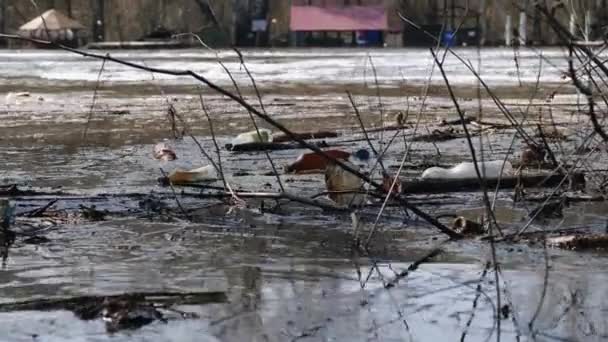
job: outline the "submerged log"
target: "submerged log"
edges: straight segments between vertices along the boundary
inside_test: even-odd
[[[198,305],[214,303],[223,303],[227,301],[226,293],[222,292],[187,292],[183,293],[167,292],[138,292],[115,295],[101,296],[82,296],[62,298],[40,299],[36,299],[27,301],[10,303],[0,303],[0,312],[25,311],[50,311],[65,310],[75,312],[81,319],[93,319],[100,316],[104,301],[123,299],[127,298],[139,302],[149,302],[166,305]]]
[[[547,244],[554,247],[571,250],[578,250],[601,249],[608,249],[608,234],[599,234],[595,235],[571,235],[547,238]]]
[[[70,196],[70,194],[66,192],[62,191],[50,191],[34,190],[28,189],[26,190],[20,189],[18,185],[14,184],[10,184],[8,185],[0,185],[0,197],[4,197],[13,198],[20,196]]]
[[[444,119],[441,120],[439,125],[442,126],[457,125],[468,124],[476,120],[474,117],[470,116],[465,116],[464,119],[458,118],[450,120]]]
[[[330,131],[317,131],[319,132],[314,132],[292,133],[297,137],[304,140],[314,139],[333,138],[338,137],[338,133]],[[273,142],[279,143],[284,142],[289,142],[294,140],[285,134],[278,134],[273,137]]]
[[[480,184],[478,178],[469,178],[465,179],[422,179],[410,181],[403,181],[404,192],[412,194],[421,193],[438,193],[468,191],[476,191],[481,190]],[[564,175],[558,174],[553,175],[534,175],[515,177],[506,177],[502,179],[486,179],[485,181],[487,188],[494,189],[498,185],[500,189],[509,189],[514,188],[519,185],[525,187],[531,188],[540,187],[551,187],[556,186],[562,182]],[[574,185],[585,184],[584,173],[577,173],[569,176],[570,182]]]
[[[412,141],[423,142],[441,142],[456,139],[463,138],[467,136],[464,134],[455,132],[453,129],[448,129],[444,130],[435,130],[428,134],[416,136],[412,138]],[[472,133],[471,136],[475,136]]]
[[[268,143],[250,143],[237,145],[227,144],[225,146],[228,151],[237,152],[251,152],[269,150],[278,150],[301,149],[302,145],[297,144],[279,143],[273,142]],[[324,141],[314,144],[315,145],[320,148],[328,147],[329,145]]]

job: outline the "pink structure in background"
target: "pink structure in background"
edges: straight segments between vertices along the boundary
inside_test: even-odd
[[[385,6],[353,6],[331,7],[305,6],[291,6],[291,14],[290,31],[297,31],[386,31],[389,29],[387,12]]]

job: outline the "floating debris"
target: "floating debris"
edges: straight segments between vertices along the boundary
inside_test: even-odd
[[[406,124],[406,116],[404,112],[400,111],[399,112],[395,114],[393,118],[394,126],[399,127],[404,127]]]
[[[233,139],[229,145],[233,147],[246,144],[257,143],[269,143],[273,142],[273,136],[271,131],[267,129],[261,128],[260,129],[239,134]]]
[[[359,149],[353,153],[351,158],[350,159],[351,162],[356,163],[363,165],[369,163],[371,157],[370,152],[366,149]]]
[[[36,235],[23,239],[25,240],[20,241],[25,244],[29,244],[36,245],[43,244],[51,242],[52,241],[48,238],[44,236]]]
[[[438,167],[432,167],[425,170],[422,174],[421,179],[466,179],[477,178],[477,175],[474,162],[463,162],[449,169]],[[478,167],[481,174],[487,179],[497,179],[503,177],[509,176],[513,174],[513,169],[511,163],[507,161],[505,163],[501,160],[494,161],[489,161],[481,163],[478,163]]]
[[[561,199],[544,203],[540,205],[529,213],[528,217],[538,219],[550,219],[563,218],[563,210],[568,204],[568,200],[566,196]]]
[[[162,308],[171,311],[171,307],[178,305],[201,305],[228,302],[225,292],[136,292],[105,296],[93,296],[95,295],[61,298],[45,298],[13,303],[0,303],[0,312],[23,311],[50,311],[65,310],[72,311],[79,319],[88,320],[101,319],[106,322],[106,329],[110,332],[115,332],[124,329],[136,329],[156,321],[166,322],[165,316],[158,310]],[[199,318],[195,313],[185,313],[173,310],[180,313],[180,318],[186,319]]]
[[[573,250],[594,250],[601,249],[603,250],[608,249],[608,234],[599,234],[595,235],[571,235],[547,238],[547,244],[550,246],[564,249]]]
[[[106,216],[108,213],[107,211],[103,211],[97,210],[95,205],[90,205],[92,206],[88,207],[84,205],[80,205],[81,213],[82,211],[82,216],[86,219],[92,221],[104,221]]]
[[[24,191],[20,190],[16,184],[9,184],[7,185],[0,185],[0,196],[16,196],[22,194],[23,192]]]
[[[543,131],[536,133],[536,137],[544,137],[550,140],[555,141],[566,141],[570,138],[567,137],[570,136],[574,133],[570,130],[565,128],[561,128],[550,126],[552,127],[542,127],[541,130]]]
[[[216,170],[212,165],[208,165],[199,168],[188,170],[177,169],[171,172],[168,177],[159,179],[161,184],[174,184],[174,185],[195,183],[204,182],[216,181],[218,177]]]
[[[304,153],[299,156],[293,164],[285,166],[285,171],[289,173],[294,173],[298,174],[305,173],[311,173],[324,172],[330,162],[327,158],[320,154],[315,152],[311,153]],[[352,153],[340,150],[326,150],[325,153],[335,159],[348,160]]]
[[[469,220],[461,216],[455,218],[452,224],[452,229],[457,232],[465,236],[477,236],[485,234],[485,230],[482,224]]]
[[[226,144],[225,146],[228,151],[235,152],[247,152],[270,151],[286,150],[295,149],[300,149],[303,147],[297,143],[280,143],[272,142],[270,143],[251,143],[234,146],[230,144]],[[330,146],[324,141],[320,141],[310,144],[320,148],[326,148]]]
[[[158,160],[165,161],[172,161],[178,158],[177,157],[177,156],[173,149],[165,143],[163,142],[155,145],[154,150],[154,158]]]
[[[539,167],[544,164],[546,156],[546,151],[539,147],[526,147],[522,152],[520,159],[520,165],[525,167],[528,166],[532,166]]]
[[[544,173],[532,175],[508,176],[500,179],[494,178],[486,179],[485,183],[488,188],[511,189],[518,187],[533,188],[561,186],[565,184],[564,177],[568,177],[568,185],[573,188],[585,187],[585,178],[584,173],[578,172],[570,175]],[[420,179],[404,182],[404,191],[410,194],[423,193],[443,193],[465,191],[480,191],[481,187],[479,181],[475,175],[475,178],[457,179]]]
[[[335,163],[331,163],[326,167],[325,178],[326,188],[329,193],[328,195],[336,204],[344,206],[353,207],[362,206],[366,201],[366,196],[364,186],[364,181],[360,178],[345,170]],[[356,170],[360,168],[350,162],[344,161],[346,165]]]
[[[460,125],[465,124],[469,124],[476,121],[477,120],[473,117],[469,116],[465,116],[464,119],[459,118],[451,120],[441,119],[439,125],[441,126]]]
[[[128,110],[124,109],[122,110],[113,110],[108,113],[112,115],[122,116],[131,114],[132,113]]]
[[[143,303],[132,297],[126,297],[122,298],[105,298],[102,311],[102,318],[106,325],[106,329],[110,332],[114,332],[126,329],[137,329],[158,320],[166,322],[162,314],[151,303]]]
[[[412,137],[412,141],[429,142],[438,142],[456,139],[464,137],[464,134],[459,134],[455,132],[454,128],[450,127],[443,130],[434,129],[430,134],[420,135],[413,138]]]

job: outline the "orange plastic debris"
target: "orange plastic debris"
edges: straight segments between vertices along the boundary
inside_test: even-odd
[[[170,183],[176,185],[180,185],[201,182],[205,182],[217,180],[217,174],[215,169],[212,165],[208,165],[200,168],[190,170],[186,170],[178,169],[173,171],[169,174],[168,179]]]
[[[295,162],[285,167],[285,171],[291,173],[311,173],[322,172],[328,167],[329,160],[320,154],[314,152],[310,153],[305,153],[299,156]],[[352,155],[348,152],[340,150],[326,150],[324,152],[333,158],[338,159],[346,160]]]

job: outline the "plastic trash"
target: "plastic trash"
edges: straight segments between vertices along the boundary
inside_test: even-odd
[[[188,170],[177,169],[171,172],[168,177],[169,182],[176,185],[193,183],[214,181],[218,179],[217,173],[215,169],[212,165],[208,165],[199,168]]]
[[[256,130],[239,134],[239,135],[232,140],[231,146],[236,146],[245,144],[258,143],[271,143],[273,140],[272,132],[267,129],[259,128],[259,135]]]
[[[348,160],[348,161],[354,165],[363,173],[368,172],[371,165],[372,160],[370,152],[366,149],[359,149],[353,153]]]
[[[32,95],[28,92],[8,92],[5,98],[5,104],[8,105],[19,105],[20,103],[19,98],[31,97],[30,96]]]
[[[308,173],[321,172],[325,170],[330,161],[322,155],[315,152],[310,153],[304,153],[299,156],[296,161],[289,165],[285,166],[285,171],[289,173]],[[338,159],[347,160],[351,155],[350,153],[345,151],[339,150],[325,150],[324,152],[333,158]]]
[[[164,143],[159,143],[155,145],[154,150],[154,158],[158,160],[167,161],[172,161],[176,159],[177,159],[176,153],[174,152],[172,148],[165,143],[163,142]]]
[[[539,165],[543,163],[546,157],[546,152],[541,148],[531,148],[529,147],[524,149],[520,157],[520,164],[523,166],[528,166]]]
[[[477,178],[477,174],[475,170],[475,165],[471,162],[463,162],[449,169],[438,167],[432,167],[425,170],[422,174],[421,179],[466,179]],[[489,161],[482,163],[478,163],[480,173],[485,176],[486,179],[496,179],[501,177],[501,169],[502,171],[502,177],[513,175],[513,169],[511,163],[506,161],[503,168],[503,160],[496,160],[494,161]]]
[[[353,153],[353,160],[355,160],[361,162],[365,162],[365,163],[369,162],[370,158],[370,152],[366,149],[359,149]]]

